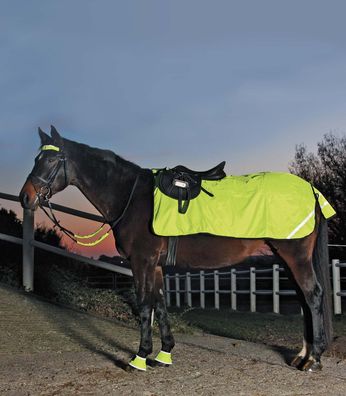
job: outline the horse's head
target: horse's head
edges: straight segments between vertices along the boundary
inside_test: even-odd
[[[40,202],[47,200],[54,194],[64,189],[68,184],[68,180],[66,162],[66,158],[64,150],[64,140],[53,126],[51,128],[51,136],[48,135],[39,128],[39,133],[41,141],[40,153],[36,157],[34,166],[25,183],[20,192],[20,200],[24,208],[31,209],[36,209]]]

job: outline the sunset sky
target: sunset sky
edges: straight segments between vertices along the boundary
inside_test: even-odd
[[[346,5],[344,1],[293,0],[289,1],[177,0],[100,0],[18,1],[2,1],[0,16],[1,69],[0,78],[0,191],[17,195],[32,166],[39,143],[37,127],[48,130],[51,123],[67,138],[102,148],[108,148],[144,167],[164,167],[182,163],[190,167],[204,169],[226,159],[228,173],[239,174],[263,170],[285,171],[294,154],[296,144],[304,142],[311,151],[328,131],[342,135],[346,128]],[[53,198],[54,202],[92,212],[92,207],[78,191],[70,188]],[[98,225],[61,216],[68,226],[79,232],[88,232]],[[112,254],[112,242],[107,242],[86,254],[97,257],[100,253]],[[17,206],[0,199],[0,205],[18,210]],[[43,217],[39,214],[36,221],[43,222]]]

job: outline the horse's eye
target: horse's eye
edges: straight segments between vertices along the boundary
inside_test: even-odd
[[[54,162],[55,160],[55,158],[49,158],[48,161],[50,163]]]

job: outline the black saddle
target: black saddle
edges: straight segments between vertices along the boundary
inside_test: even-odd
[[[171,169],[167,169],[167,168],[159,170],[156,175],[156,184],[162,193],[170,197],[178,200],[178,209],[179,213],[186,214],[190,201],[198,196],[202,190],[203,191],[210,196],[214,196],[201,186],[202,180],[220,180],[226,176],[224,171],[225,161],[223,161],[212,169],[205,171],[196,171],[186,168],[185,166],[179,165]]]

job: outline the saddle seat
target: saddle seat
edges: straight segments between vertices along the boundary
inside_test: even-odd
[[[202,180],[214,181],[223,179],[227,174],[224,172],[225,160],[216,166],[206,171],[195,171],[181,165],[179,165],[171,169],[159,169],[155,175],[155,183],[161,192],[174,199],[178,200],[178,213],[185,214],[188,208],[190,201],[198,196],[202,191],[212,197],[213,195],[211,194],[202,187]]]
[[[224,171],[224,166],[225,168],[226,161],[223,161],[214,167],[206,171],[198,171],[192,170],[182,165],[179,165],[173,168],[175,171],[179,172],[183,172],[188,174],[197,175],[203,180],[219,180],[225,177],[226,175]]]

